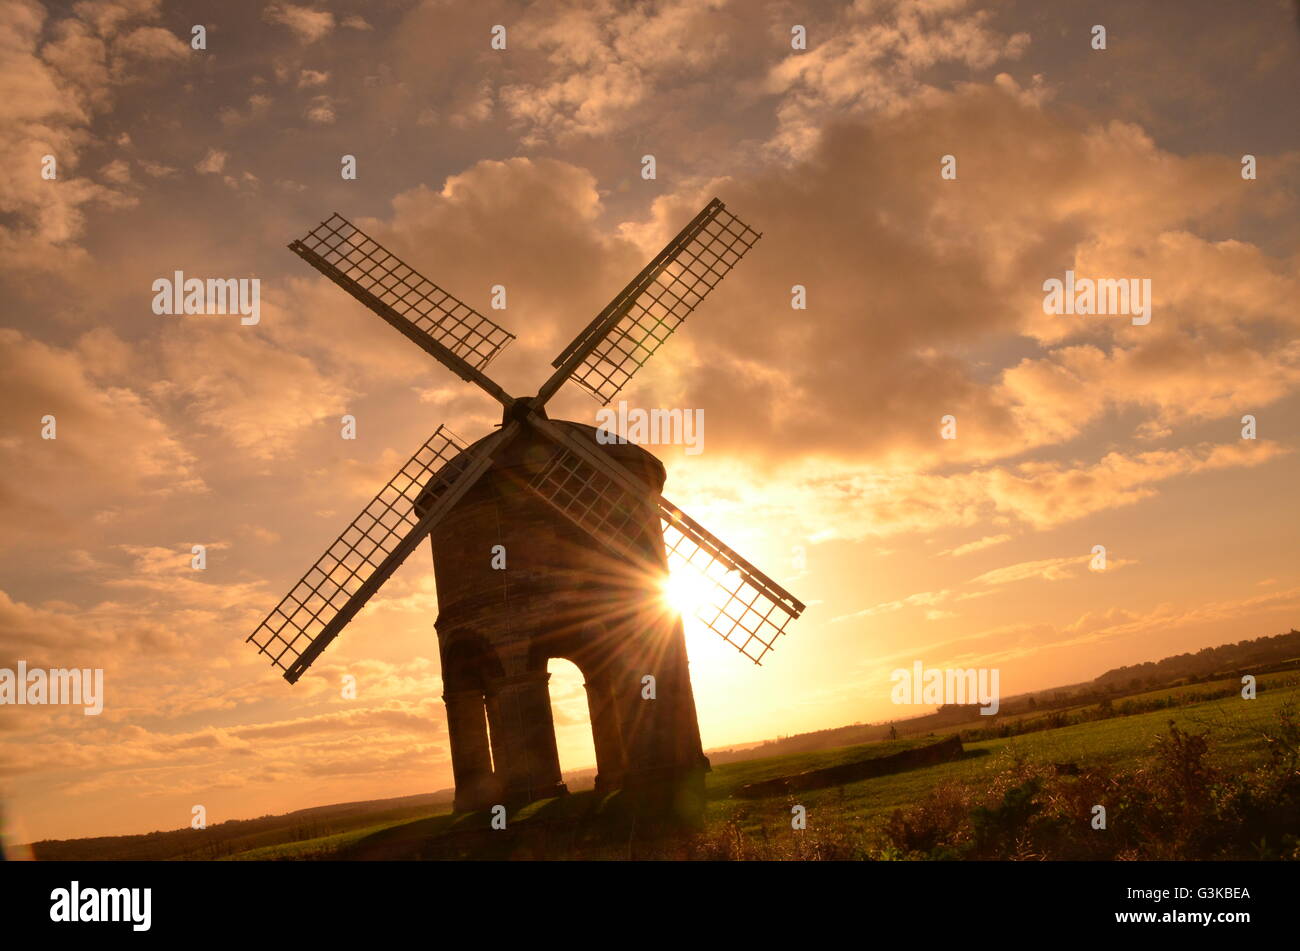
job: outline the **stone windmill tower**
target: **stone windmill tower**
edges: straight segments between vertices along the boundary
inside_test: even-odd
[[[757,664],[805,606],[661,495],[666,473],[658,459],[633,444],[599,444],[593,427],[548,419],[544,406],[570,378],[607,404],[760,237],[714,198],[552,363],[556,370],[534,397],[512,398],[483,371],[513,336],[433,284],[337,214],[288,247],[461,377],[480,386],[504,406],[501,428],[468,446],[440,426],[248,638],[293,684],[417,545],[431,538],[439,604],[437,627],[458,811],[549,797],[563,791],[549,696],[547,660],[558,656],[572,661],[585,674],[600,789],[625,788],[648,798],[702,784],[705,769],[680,617],[662,595],[670,564],[697,572],[708,584],[696,616]]]

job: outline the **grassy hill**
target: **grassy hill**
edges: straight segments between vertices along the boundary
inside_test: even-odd
[[[346,830],[367,828],[383,822],[402,822],[434,812],[450,811],[453,795],[451,789],[435,793],[373,801],[363,801],[308,808],[281,815],[223,822],[202,830],[186,829],[153,832],[147,834],[44,841],[28,846],[38,860],[162,860],[215,859],[250,851],[265,846],[305,842]]]

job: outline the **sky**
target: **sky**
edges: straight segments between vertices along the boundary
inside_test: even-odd
[[[1300,618],[1296,489],[1300,477],[1300,16],[1294,3],[774,2],[547,3],[343,2],[335,4],[2,0],[0,25],[0,667],[103,668],[106,700],[98,717],[73,706],[0,706],[0,792],[12,841],[184,828],[200,804],[210,823],[329,803],[429,792],[452,785],[434,622],[438,607],[428,546],[422,546],[294,687],[243,640],[372,495],[440,423],[472,441],[501,421],[499,409],[285,249],[335,210],[518,337],[489,370],[511,394],[534,393],[566,344],[713,195],[765,236],[620,396],[631,406],[704,410],[704,450],[651,446],[669,471],[665,495],[809,605],[759,668],[694,622],[686,632],[705,748],[929,711],[891,702],[891,671],[904,666],[998,668],[1002,696],[1087,680],[1113,667],[1290,630]],[[152,283],[184,275],[260,280],[261,318],[156,315]],[[1044,282],[1066,276],[1150,280],[1151,320],[1044,312]],[[563,768],[595,763],[580,673],[553,660],[551,690]],[[570,384],[548,405],[549,416],[593,424],[599,404]],[[508,288],[506,310],[490,309],[492,285]],[[207,568],[192,568],[192,545],[206,545]],[[357,439],[341,439],[342,416],[356,418]]]

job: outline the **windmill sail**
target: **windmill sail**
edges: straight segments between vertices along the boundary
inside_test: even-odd
[[[687,567],[712,583],[707,594],[694,609],[697,618],[757,665],[790,623],[802,614],[806,606],[671,503],[660,497],[659,507],[669,568],[675,572]]]
[[[493,445],[471,457],[454,434],[441,425],[328,548],[247,640],[260,648],[293,684],[349,620],[353,617],[450,508],[492,463],[493,451],[512,436],[517,424],[500,431]]]
[[[477,371],[476,377],[515,336],[430,281],[337,213],[302,238],[291,243],[289,248],[454,371],[470,378],[462,369]]]
[[[729,212],[723,203],[715,197],[592,322],[552,363],[559,370],[541,391],[545,398],[570,376],[604,404],[608,404],[762,235]]]
[[[579,527],[608,546],[617,554],[635,562],[646,557],[646,527],[652,510],[646,501],[647,493],[630,491],[618,480],[595,468],[570,449],[560,446],[528,484],[536,494]]]

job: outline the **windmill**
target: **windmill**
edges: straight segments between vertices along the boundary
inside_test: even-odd
[[[709,763],[702,751],[680,616],[667,607],[661,588],[670,564],[694,570],[707,592],[695,607],[696,617],[757,664],[805,606],[660,494],[666,476],[661,462],[635,444],[600,445],[592,427],[547,418],[545,404],[570,379],[605,404],[612,399],[761,236],[714,199],[609,303],[553,362],[554,372],[534,397],[512,398],[484,370],[514,336],[438,287],[337,213],[288,247],[464,380],[475,383],[504,406],[499,429],[469,446],[441,425],[352,522],[248,638],[294,684],[420,542],[431,538],[439,605],[437,629],[458,811],[533,800],[563,792],[545,665],[552,656],[572,660],[585,676],[597,763],[597,788],[645,791],[700,788]]]

